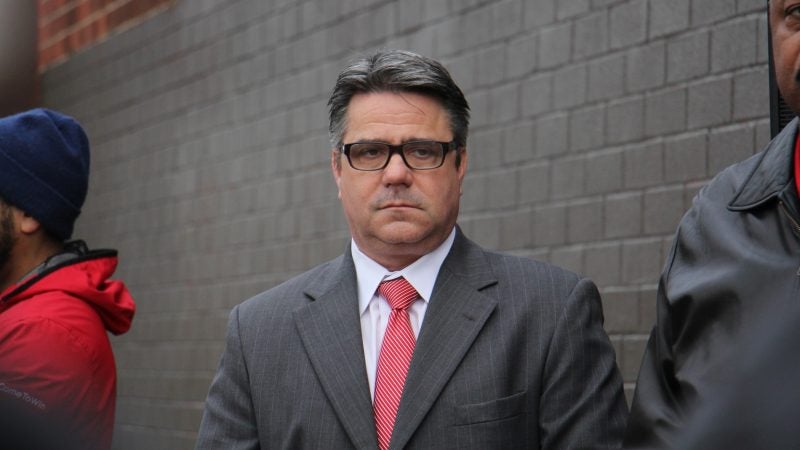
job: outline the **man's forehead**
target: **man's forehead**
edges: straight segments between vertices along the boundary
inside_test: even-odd
[[[379,122],[386,121],[387,125],[393,122],[404,124],[410,122],[423,122],[429,120],[439,120],[445,115],[445,111],[436,99],[415,93],[394,93],[383,92],[377,93],[358,94],[351,99],[348,108],[347,114],[349,122],[369,123],[374,121]]]

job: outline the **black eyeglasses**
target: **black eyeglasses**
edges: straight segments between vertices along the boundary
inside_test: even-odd
[[[384,169],[388,164],[392,155],[396,153],[400,154],[407,167],[416,170],[426,170],[435,169],[442,166],[447,152],[455,147],[455,142],[421,141],[414,141],[398,145],[393,145],[377,142],[360,142],[341,145],[341,150],[347,157],[348,161],[352,168],[363,171],[376,171]]]

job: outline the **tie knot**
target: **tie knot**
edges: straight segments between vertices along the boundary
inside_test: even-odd
[[[391,280],[381,282],[378,289],[381,294],[385,297],[393,310],[406,310],[419,296],[417,292],[411,284],[405,278],[401,277]]]

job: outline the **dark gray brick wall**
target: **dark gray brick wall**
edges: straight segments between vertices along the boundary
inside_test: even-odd
[[[474,110],[469,149],[471,155],[460,221],[467,234],[486,246],[551,261],[594,278],[603,294],[606,322],[630,395],[655,312],[656,284],[676,225],[698,189],[724,166],[751,155],[768,140],[766,24],[761,0],[363,0],[359,1],[277,0],[196,0],[176,2],[173,8],[78,55],[44,74],[42,89],[46,105],[76,115],[88,129],[93,147],[91,191],[76,233],[95,246],[117,247],[122,255],[118,276],[127,280],[140,305],[132,332],[112,339],[119,365],[119,395],[115,449],[192,449],[206,392],[222,348],[227,314],[233,305],[343,251],[348,233],[329,168],[325,101],[337,73],[351,56],[379,47],[409,48],[444,61],[464,90]]]

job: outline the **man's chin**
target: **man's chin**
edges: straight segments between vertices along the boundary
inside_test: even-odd
[[[393,245],[411,245],[416,244],[424,240],[429,234],[429,230],[420,228],[421,227],[408,224],[395,224],[381,229],[377,236],[380,241],[386,244]]]

